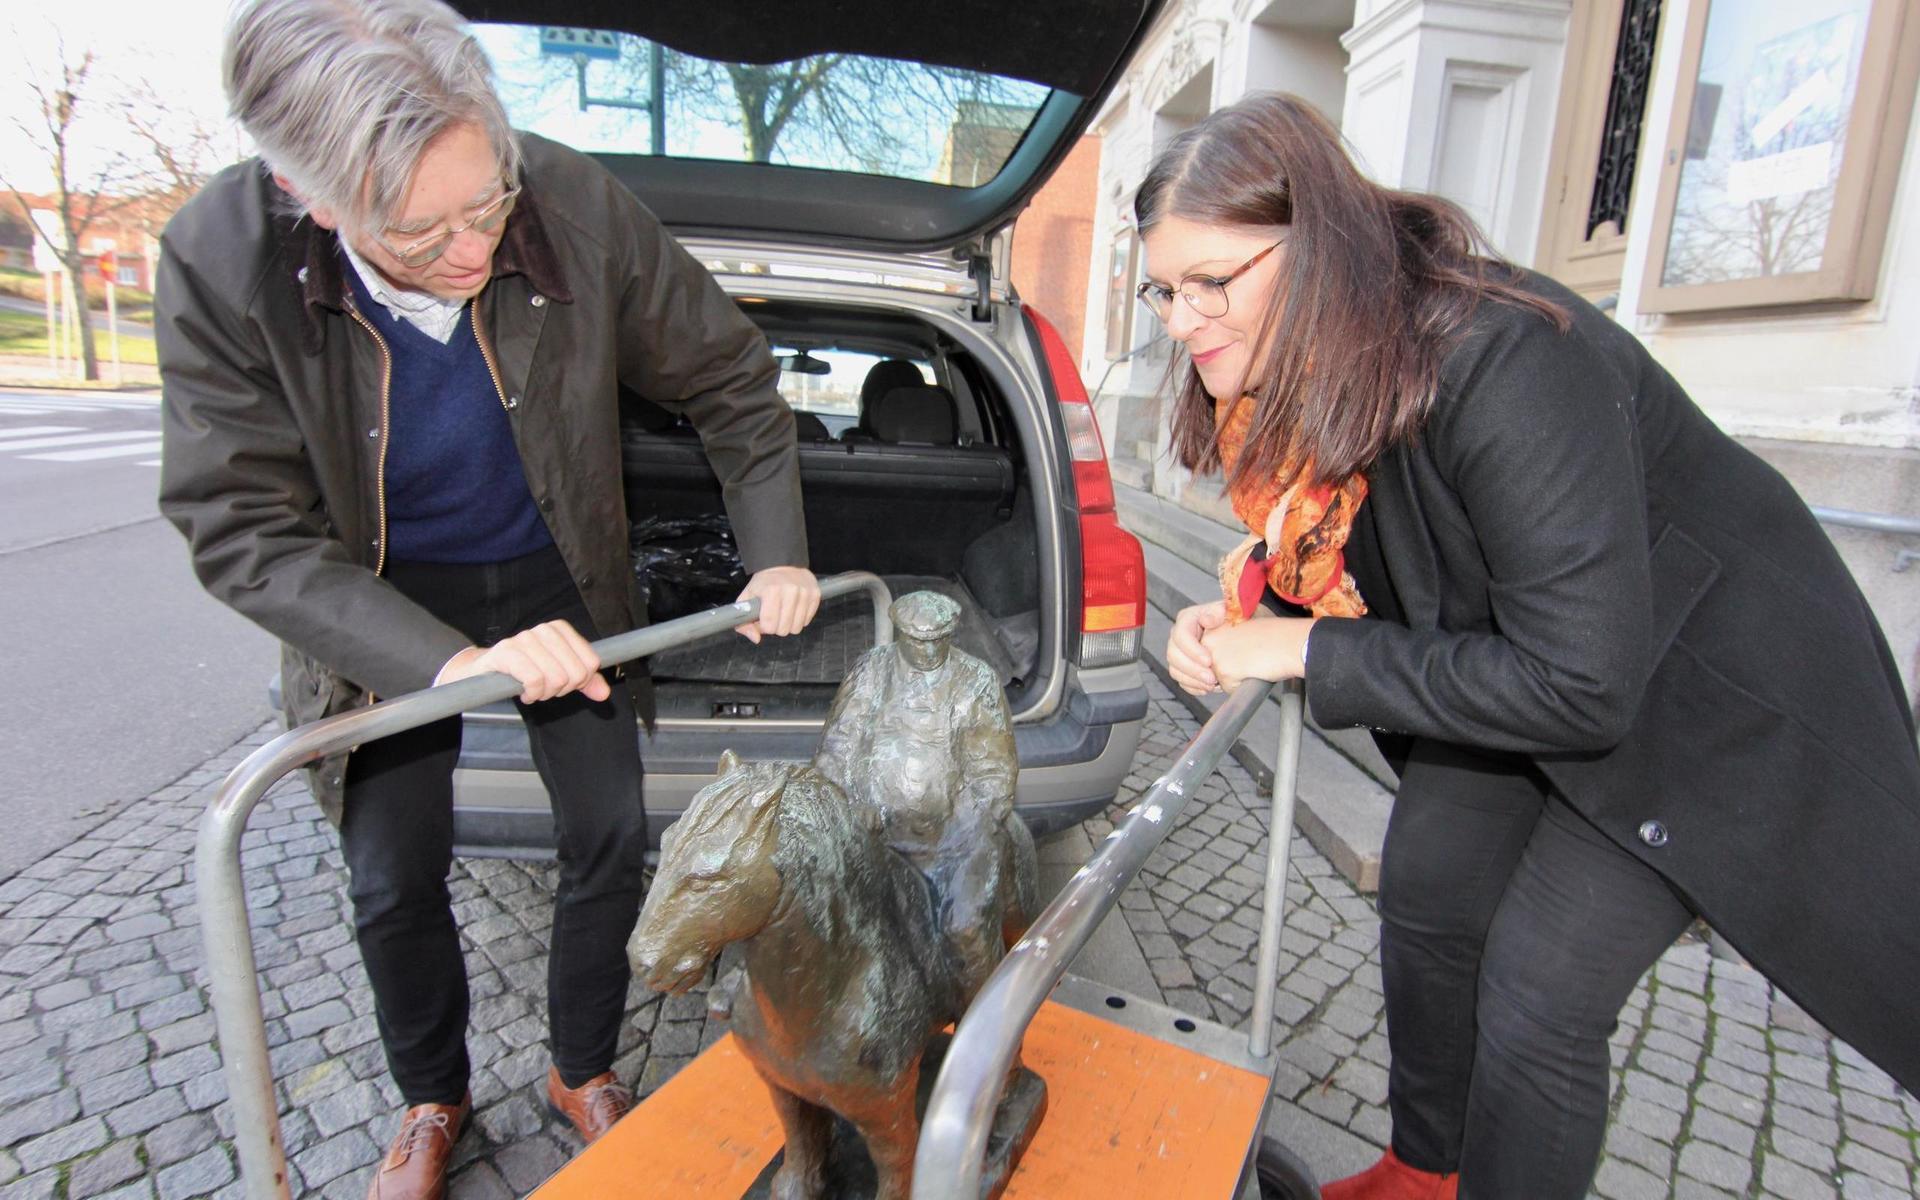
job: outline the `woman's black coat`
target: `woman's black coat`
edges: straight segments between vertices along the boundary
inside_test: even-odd
[[[1311,635],[1307,697],[1317,721],[1527,754],[1578,811],[1665,878],[1746,957],[1817,1018],[1915,1092],[1920,1087],[1920,756],[1900,677],[1866,601],[1804,503],[1775,471],[1718,430],[1628,332],[1553,282],[1530,275],[1525,284],[1573,313],[1570,333],[1513,304],[1482,303],[1467,337],[1447,356],[1432,413],[1417,441],[1378,460],[1347,560],[1380,619],[1319,621]]]

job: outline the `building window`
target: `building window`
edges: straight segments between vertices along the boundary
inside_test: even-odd
[[[1113,242],[1110,256],[1105,319],[1106,340],[1105,355],[1110,362],[1124,357],[1131,349],[1135,313],[1138,309],[1134,290],[1138,269],[1138,237],[1130,226],[1122,229]]]
[[[1661,31],[1663,0],[1587,0],[1574,6],[1562,76],[1547,193],[1534,265],[1593,301],[1618,292],[1625,262],[1625,226],[1637,181],[1654,173],[1639,171],[1646,159],[1641,144],[1646,132],[1644,117],[1652,62]],[[1648,154],[1658,154],[1658,133]]]
[[[116,282],[122,286],[138,286],[140,282],[139,270],[136,266],[128,264],[117,265]]]
[[[1588,239],[1603,225],[1611,221],[1619,231],[1625,231],[1641,139],[1642,127],[1658,33],[1661,0],[1627,0],[1623,7],[1613,65],[1606,115],[1585,230]]]
[[[1920,13],[1906,0],[1810,0],[1786,6],[1766,0],[1719,0],[1697,6],[1686,32],[1674,121],[1667,135],[1644,312],[1677,312],[1873,298],[1894,188],[1914,101],[1915,70],[1920,64]]]

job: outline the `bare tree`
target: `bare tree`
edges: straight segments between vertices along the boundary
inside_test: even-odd
[[[744,160],[855,169],[878,174],[916,174],[935,171],[941,139],[960,133],[970,114],[1000,110],[1024,115],[1005,147],[1016,142],[1041,94],[1037,88],[981,72],[845,54],[821,54],[773,64],[721,63],[666,49],[661,54],[669,151],[686,130],[717,125],[737,131]],[[592,64],[590,80],[594,96],[629,108],[649,93],[650,54],[633,52],[647,43],[622,33],[624,53],[618,61]],[[577,66],[565,56],[548,56],[505,90],[535,101],[572,92]]]
[[[69,61],[63,39],[56,42],[58,81],[42,80],[29,64],[26,81],[36,100],[36,111],[30,116],[15,116],[10,119],[46,162],[54,182],[53,199],[64,245],[56,243],[33,219],[26,195],[0,170],[0,186],[8,189],[18,209],[67,270],[79,296],[77,305],[84,378],[99,379],[99,364],[89,310],[85,302],[84,281],[88,259],[83,247],[86,234],[99,221],[128,203],[125,185],[138,177],[126,153],[110,153],[86,183],[78,181],[76,124],[86,108],[105,105],[91,92],[101,84],[94,74],[95,56],[91,50],[81,52],[76,61]]]
[[[723,66],[739,115],[747,159],[756,162],[769,162],[783,132],[809,98],[823,93],[846,58],[840,55],[823,55],[772,66],[745,64],[711,64],[676,55],[681,64],[698,63],[707,67]]]
[[[183,110],[169,103],[150,80],[143,79],[130,86],[120,104],[126,126],[150,153],[149,191],[170,199],[174,208],[196,193],[219,168],[236,159],[225,130],[205,120],[200,114]]]
[[[669,52],[667,57],[670,91],[681,103],[740,129],[746,159],[854,167],[875,174],[905,173],[928,155],[930,134],[948,134],[962,123],[967,110],[1015,109],[1030,113],[1034,103],[1021,97],[1022,84],[981,72],[853,55],[820,55],[772,65],[718,63]]]

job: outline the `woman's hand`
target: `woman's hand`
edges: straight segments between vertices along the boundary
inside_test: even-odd
[[[1267,618],[1250,620],[1234,626],[1222,625],[1207,631],[1202,637],[1201,650],[1210,656],[1213,676],[1222,690],[1231,691],[1247,679],[1260,679],[1274,682],[1304,676],[1302,650],[1314,618],[1275,618],[1262,609],[1261,615]]]
[[[1212,655],[1203,643],[1204,636],[1210,631],[1225,625],[1227,619],[1225,601],[1216,601],[1183,609],[1176,615],[1167,648],[1167,666],[1176,683],[1190,694],[1199,695],[1213,691],[1219,686],[1214,673]]]
[[[610,684],[599,672],[600,662],[590,643],[567,621],[555,620],[532,627],[486,648],[470,647],[458,653],[444,665],[433,683],[439,685],[495,671],[512,676],[523,685],[519,700],[529,704],[578,691],[588,699],[599,703],[610,697]]]
[[[821,600],[819,584],[811,571],[803,567],[779,566],[764,569],[753,574],[738,600],[758,599],[762,602],[758,621],[737,627],[735,631],[758,645],[763,635],[788,636],[800,633],[817,613]]]

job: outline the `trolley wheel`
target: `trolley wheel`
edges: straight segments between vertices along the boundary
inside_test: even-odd
[[[1266,1136],[1262,1140],[1256,1156],[1256,1173],[1262,1200],[1320,1200],[1320,1189],[1310,1169],[1290,1150],[1274,1137]]]

